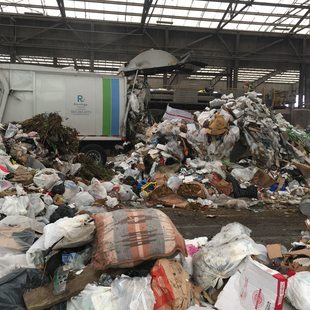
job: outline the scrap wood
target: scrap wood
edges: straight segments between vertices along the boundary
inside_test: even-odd
[[[80,293],[84,289],[87,284],[98,280],[102,272],[96,271],[93,267],[89,265],[83,271],[80,275],[74,276],[74,278],[66,283],[66,290],[64,293],[57,295],[53,295],[53,283],[50,283],[49,285],[30,290],[23,295],[24,301],[26,306],[28,310],[41,310],[49,308],[59,303],[63,302]]]

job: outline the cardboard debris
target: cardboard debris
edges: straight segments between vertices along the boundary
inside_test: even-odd
[[[66,291],[58,295],[53,295],[53,283],[50,283],[49,285],[30,290],[23,295],[24,299],[27,310],[41,310],[49,308],[57,304],[67,300],[72,297],[76,295],[82,291],[88,283],[91,283],[98,280],[101,274],[90,266],[89,266],[84,269],[82,273],[78,275],[71,275],[74,277],[66,282]]]
[[[249,257],[246,262],[244,269],[240,272],[239,270],[235,275],[231,277],[224,289],[220,294],[215,305],[219,310],[238,310],[259,309],[282,310],[283,308],[285,293],[287,285],[287,278],[275,271],[254,260]]]

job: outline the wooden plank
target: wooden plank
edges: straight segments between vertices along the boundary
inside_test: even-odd
[[[102,273],[102,271],[98,271],[93,269],[93,267],[89,265],[83,271],[80,275],[73,275],[73,279],[70,279],[70,274],[66,289],[64,293],[57,295],[53,295],[53,283],[50,283],[49,285],[31,290],[23,294],[24,301],[28,310],[37,310],[46,309],[51,307],[57,304],[65,301],[69,299],[74,296],[78,295],[85,287],[88,283],[92,283],[95,281],[97,281]]]

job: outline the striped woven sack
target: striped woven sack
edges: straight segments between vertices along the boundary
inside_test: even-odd
[[[94,215],[96,230],[96,251],[92,262],[95,268],[101,270],[113,267],[132,267],[141,263],[147,260],[165,257],[170,257],[175,254],[180,252],[184,255],[187,255],[185,243],[183,238],[167,215],[159,210],[153,209],[133,210],[135,209],[124,209],[111,212]]]

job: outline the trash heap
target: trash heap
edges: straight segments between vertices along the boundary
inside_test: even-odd
[[[146,134],[140,136],[131,153],[117,155],[110,164],[112,170],[99,167],[88,158],[76,152],[76,131],[62,125],[58,115],[41,115],[20,124],[9,124],[1,129],[0,160],[1,184],[0,199],[0,309],[55,309],[161,310],[165,309],[178,310],[217,309],[221,310],[276,309],[309,309],[310,257],[309,249],[310,223],[306,221],[307,229],[300,240],[287,250],[279,244],[265,245],[257,244],[250,236],[251,230],[238,223],[230,223],[210,240],[205,236],[186,241],[167,215],[159,207],[200,208],[205,209],[220,206],[235,208],[246,208],[263,203],[299,205],[305,215],[309,210],[308,185],[309,171],[307,134],[293,127],[279,116],[273,116],[252,92],[246,96],[234,100],[231,96],[223,97],[220,102],[211,102],[218,108],[193,114],[168,107],[163,122],[144,129]]]
[[[124,182],[131,186],[136,195],[146,201],[148,206],[162,206],[186,208],[195,206],[208,207],[226,206],[233,208],[247,208],[259,204],[278,206],[285,205],[298,205],[309,191],[310,169],[310,136],[302,130],[294,127],[284,119],[281,114],[274,115],[262,102],[254,91],[234,100],[232,94],[210,102],[210,107],[201,112],[191,113],[168,106],[162,122],[145,129],[145,135],[136,139],[133,152],[128,155],[121,155],[112,159],[116,174],[112,182],[120,183]]]
[[[310,269],[309,230],[303,233],[301,240],[292,244],[292,248],[288,251],[280,244],[261,245],[255,242],[250,236],[251,230],[238,223],[231,223],[223,227],[213,238],[201,237],[185,241],[166,214],[157,209],[124,209],[93,214],[77,214],[73,217],[63,217],[46,225],[36,219],[24,216],[8,216],[0,221],[0,249],[2,254],[0,260],[0,304],[2,309],[67,309],[150,310],[154,309],[191,310],[206,309],[229,310],[271,309],[302,310],[309,309]]]

